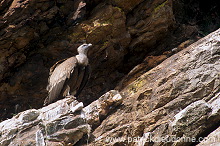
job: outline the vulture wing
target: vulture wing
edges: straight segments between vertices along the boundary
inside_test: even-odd
[[[73,73],[75,68],[77,64],[77,59],[75,57],[71,57],[64,61],[61,60],[62,63],[59,64],[59,62],[57,63],[54,66],[56,67],[52,67],[52,72],[49,78],[49,83],[47,87],[48,93],[48,97],[45,99],[44,104],[45,105],[49,104],[54,101],[58,99],[59,99],[60,94],[62,90],[67,79],[70,78],[71,74]]]
[[[60,60],[55,63],[50,69],[50,71],[49,75],[52,75],[53,72],[56,67],[66,60],[68,59],[66,58],[61,60]]]
[[[84,88],[87,83],[89,78],[90,78],[91,69],[89,65],[87,65],[86,67],[85,65],[84,72],[81,74],[83,74],[82,81],[80,83],[79,89],[77,91],[75,96],[77,97],[81,92],[83,88]]]

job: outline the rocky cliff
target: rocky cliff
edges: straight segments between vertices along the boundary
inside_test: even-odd
[[[89,1],[85,0],[64,1],[26,0],[21,1],[13,0],[2,0],[0,4],[0,102],[0,116],[1,120],[9,119],[0,123],[0,144],[5,145],[13,145],[21,142],[25,145],[33,144],[42,145],[56,144],[125,145],[179,145],[198,144],[202,138],[214,137],[218,136],[219,116],[219,58],[219,29],[205,37],[209,33],[217,29],[219,25],[219,7],[216,0],[211,5],[203,2],[178,0],[153,0],[149,1],[143,0],[128,1],[106,0],[102,1],[98,0]],[[77,101],[70,99],[58,101],[59,108],[54,104],[42,108],[43,101],[47,95],[46,88],[49,69],[56,61],[75,55],[77,47],[84,42],[92,43],[93,47],[89,53],[89,57],[92,70],[92,77]],[[160,138],[171,139],[175,141],[161,141]],[[195,138],[195,141],[190,140],[186,143],[185,138]],[[213,142],[203,140],[200,145]],[[107,92],[112,89],[117,89],[118,91]]]
[[[139,77],[119,92],[114,90],[108,92],[84,108],[82,103],[70,98],[63,99],[49,105],[38,110],[32,109],[22,112],[11,118],[0,123],[0,145],[71,145],[75,144],[82,145],[141,145],[196,145],[208,145],[212,144],[217,145],[220,143],[219,131],[220,113],[220,60],[220,38],[220,29],[194,43],[185,49],[170,57],[154,68]]]

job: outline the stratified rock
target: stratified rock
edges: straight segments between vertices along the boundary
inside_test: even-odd
[[[0,129],[1,133],[0,140],[0,145],[4,146],[9,145],[45,145],[51,143],[56,144],[63,142],[67,144],[70,143],[76,143],[82,136],[90,131],[90,126],[86,123],[84,118],[80,116],[79,111],[83,109],[83,104],[78,102],[73,99],[63,99],[47,106],[41,109],[37,110],[33,109],[22,112],[12,118],[7,120],[0,123]]]
[[[201,136],[203,136],[210,132],[209,130],[215,128],[220,121],[219,108],[220,72],[220,48],[220,41],[219,37],[220,33],[220,29],[205,37],[164,61],[156,67],[145,73],[133,82],[124,88],[121,92],[125,98],[123,101],[123,105],[114,113],[106,118],[99,127],[97,127],[93,133],[97,140],[91,143],[95,145],[102,144],[108,144],[112,145],[121,144],[128,145],[141,144],[145,143],[145,145],[188,145],[194,143]],[[187,143],[184,141],[186,138],[190,139]],[[142,138],[141,142],[136,138]],[[173,138],[173,141],[167,141]]]
[[[115,109],[116,106],[122,103],[122,98],[118,91],[112,90],[103,95],[99,100],[95,101],[90,105],[84,108],[83,107],[83,103],[79,102],[72,98],[66,98],[58,101],[40,109],[32,109],[22,112],[10,119],[4,121],[0,123],[0,145],[2,146],[27,145],[37,145],[41,146],[48,145],[73,145],[81,139],[85,135],[89,135],[91,131],[91,126],[96,126],[100,125],[100,118],[104,119],[108,113]]]

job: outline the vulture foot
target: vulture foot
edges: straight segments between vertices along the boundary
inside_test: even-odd
[[[67,95],[66,98],[71,98],[75,100],[76,100],[76,97],[72,95]]]

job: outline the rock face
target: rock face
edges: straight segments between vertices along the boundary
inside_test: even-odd
[[[169,142],[169,145],[188,145],[193,142],[192,139],[186,143],[185,139],[188,138],[195,138],[197,141],[200,136],[204,136],[211,129],[219,125],[219,111],[220,109],[218,105],[219,101],[220,77],[219,75],[220,71],[219,39],[220,29],[215,32],[198,41],[182,51],[172,56],[161,63],[161,64],[144,74],[132,83],[125,87],[121,92],[125,98],[121,107],[113,114],[107,117],[98,128],[95,129],[93,133],[97,139],[94,143],[95,145],[103,143],[114,145],[128,145],[135,145],[140,141],[136,140],[138,137],[144,139],[146,145],[166,145],[167,143],[161,140],[162,137],[168,140],[173,137],[179,140]]]
[[[37,110],[33,109],[22,112],[12,118],[0,123],[0,145],[71,145],[75,144],[106,145],[182,145],[180,146],[200,143],[197,145],[207,145],[211,144],[216,145],[219,143],[219,134],[218,136],[220,117],[220,108],[219,104],[220,98],[220,48],[219,29],[183,50],[167,59],[156,67],[145,73],[128,85],[120,92],[113,90],[108,92],[84,108],[82,103],[70,98],[63,99]],[[210,131],[214,131],[210,135]]]
[[[8,117],[8,114],[16,111],[15,107],[19,106],[21,111],[28,109],[28,106],[35,107],[41,107],[43,99],[46,95],[45,89],[47,82],[48,72],[49,66],[46,65],[45,61],[47,49],[45,49],[43,54],[40,48],[44,48],[54,40],[64,29],[61,28],[64,24],[69,25],[77,22],[78,20],[83,18],[85,14],[85,2],[81,0],[64,2],[60,1],[46,1],[42,0],[38,1],[35,0],[31,1],[27,0],[23,1],[13,0],[2,0],[0,6],[0,71],[0,79],[1,83],[0,88],[0,94],[2,119]],[[67,45],[66,41],[62,40],[63,46]],[[29,99],[29,95],[33,95],[32,101]]]
[[[192,144],[194,138],[198,144],[206,136],[210,137],[218,134],[219,120],[219,87],[220,81],[219,76],[219,30],[201,39],[201,37],[218,28],[220,23],[219,16],[219,6],[214,2],[208,4],[194,0],[189,1],[183,0],[132,0],[74,0],[62,1],[58,0],[52,1],[38,0],[1,0],[0,5],[0,120],[0,139],[2,145],[19,143],[23,145],[42,145],[46,144],[56,145],[60,143],[67,145],[78,144],[105,145],[185,145]],[[71,99],[65,99],[49,106],[42,108],[43,102],[47,95],[46,88],[50,68],[56,61],[76,55],[76,48],[84,42],[92,43],[93,47],[88,55],[92,70],[92,75],[87,85],[84,89],[77,102]],[[174,141],[164,142],[158,138],[173,139]],[[120,93],[108,90],[117,89]],[[190,137],[188,143],[183,142]],[[209,142],[204,140],[201,144]],[[216,133],[210,133],[216,129]],[[81,101],[86,106],[82,106]]]
[[[153,48],[157,42],[164,39],[167,34],[170,34],[175,22],[174,16],[172,10],[172,1],[156,0],[152,3],[147,1],[140,0],[134,1],[118,1],[114,0],[110,1],[86,1],[82,0],[66,1],[32,1],[28,0],[24,1],[10,0],[11,1],[3,0],[0,6],[0,18],[2,18],[0,22],[0,51],[1,55],[0,64],[0,69],[1,73],[0,78],[1,83],[0,88],[0,98],[1,102],[0,107],[3,119],[11,116],[8,115],[31,108],[41,108],[44,99],[47,95],[46,88],[49,69],[56,61],[76,55],[76,48],[85,41],[93,44],[93,48],[89,54],[90,60],[92,67],[92,75],[88,84],[79,99],[89,104],[103,94],[111,89],[113,89],[126,72],[143,59],[145,54]],[[32,100],[28,99],[32,94]],[[128,65],[124,68],[124,63]],[[130,59],[126,58],[131,55]],[[146,13],[142,12],[146,9]]]
[[[0,26],[1,30],[0,34],[1,34],[0,38],[1,42],[1,67],[0,69],[1,73],[0,80],[6,76],[10,68],[14,68],[25,62],[26,58],[26,51],[31,48],[32,43],[37,42],[41,36],[48,32],[51,27],[53,28],[58,22],[53,22],[54,18],[58,15],[63,15],[69,18],[67,21],[75,21],[80,18],[84,16],[80,10],[86,5],[81,1],[73,2],[61,3],[65,9],[59,7],[55,5],[55,1],[43,1],[45,0],[37,1],[33,1],[25,0],[27,1],[9,0],[9,1],[5,0],[1,2],[1,24]],[[69,11],[74,13],[76,15],[69,14]],[[71,7],[66,5],[74,5]]]

